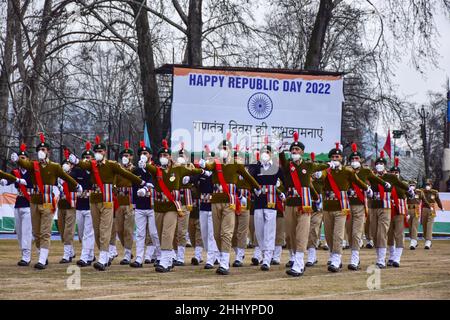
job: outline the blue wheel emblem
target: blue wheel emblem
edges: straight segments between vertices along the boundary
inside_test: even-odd
[[[251,116],[255,118],[260,120],[265,119],[270,115],[273,109],[273,104],[271,99],[267,94],[260,92],[254,94],[249,98],[248,103],[248,110]]]

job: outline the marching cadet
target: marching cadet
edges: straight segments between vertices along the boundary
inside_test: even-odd
[[[32,235],[32,228],[30,206],[30,194],[33,186],[30,174],[28,170],[19,167],[19,168],[13,170],[11,175],[7,174],[0,170],[0,185],[4,186],[8,184],[14,183],[18,191],[18,195],[17,195],[14,208],[15,222],[15,228],[21,252],[21,260],[16,264],[19,266],[29,266],[31,259]],[[20,151],[18,155],[20,159],[26,160],[30,159],[26,150],[26,145],[22,143],[20,147]]]
[[[408,208],[408,212],[409,220],[408,220],[410,239],[411,239],[410,244],[410,250],[415,250],[418,245],[417,238],[418,240],[418,228],[420,220],[421,214],[421,210],[422,206],[429,206],[428,202],[423,191],[417,188],[417,181],[413,180],[409,180],[409,185],[410,189],[414,191],[414,195],[410,195],[407,200]]]
[[[191,186],[188,184],[180,186],[181,196],[182,209],[185,213],[182,215],[178,215],[177,220],[177,224],[176,235],[174,243],[174,249],[176,249],[176,254],[174,264],[176,266],[184,266],[186,245],[187,245],[187,235],[189,223],[189,219],[190,213],[193,208],[193,199],[192,195]],[[187,158],[187,153],[184,147],[184,142],[181,142],[181,147],[178,153],[178,157],[174,166],[179,166],[184,167],[188,169],[194,169],[195,167],[192,163],[188,163]],[[188,182],[189,177],[186,177],[184,181]]]
[[[377,256],[377,260],[376,265],[381,269],[386,267],[385,261],[387,246],[387,236],[391,218],[391,195],[392,187],[396,187],[398,189],[404,189],[405,185],[396,175],[388,173],[385,168],[388,163],[384,157],[384,151],[382,150],[379,157],[375,160],[375,165],[376,175],[385,182],[384,185],[369,177],[369,181],[374,192],[369,209],[371,233],[375,241],[375,245]]]
[[[389,259],[387,265],[388,266],[400,267],[400,261],[404,246],[404,228],[407,221],[407,191],[409,190],[411,196],[413,193],[408,184],[402,182],[403,189],[402,187],[393,186],[391,192],[391,203],[392,201],[391,210],[391,220],[388,232]],[[390,173],[395,175],[400,180],[399,158],[395,157],[394,162],[394,166],[390,169]]]
[[[60,178],[67,182],[70,188],[81,192],[82,188],[73,178],[63,171],[60,165],[49,160],[49,152],[50,146],[45,140],[44,134],[40,133],[40,142],[36,148],[38,155],[38,161],[32,161],[21,158],[14,152],[11,156],[11,160],[18,163],[19,166],[26,169],[30,173],[33,183],[33,192],[30,199],[31,217],[33,234],[36,245],[39,251],[39,261],[33,267],[37,269],[45,269],[48,262],[48,258],[54,211],[53,186],[57,184],[57,179]]]
[[[200,166],[205,168],[213,173],[214,192],[212,196],[212,212],[214,231],[214,236],[220,252],[220,265],[216,272],[217,274],[224,275],[229,274],[229,267],[231,243],[235,222],[235,214],[240,212],[240,202],[238,197],[236,184],[240,174],[256,191],[261,193],[260,186],[252,176],[248,173],[243,165],[238,163],[234,163],[232,155],[233,149],[230,140],[230,133],[227,133],[227,139],[222,141],[220,145],[219,158],[212,162],[206,162],[203,158],[199,162]]]
[[[246,245],[249,226],[250,213],[249,209],[251,193],[251,187],[243,177],[240,175],[236,184],[238,191],[237,191],[240,196],[241,208],[240,212],[236,214],[234,230],[232,240],[232,247],[235,252],[235,260],[232,265],[234,267],[242,267],[245,254],[245,249]],[[237,163],[244,164],[244,159],[239,157],[239,145],[235,145],[234,160]]]
[[[144,187],[140,189],[140,194],[147,192],[144,181],[130,172],[121,167],[117,162],[106,159],[107,148],[105,144],[101,141],[98,135],[94,147],[94,159],[87,161],[80,161],[73,153],[69,157],[69,161],[82,169],[92,171],[92,176],[93,188],[90,194],[90,204],[96,243],[100,251],[99,260],[94,263],[94,268],[100,271],[105,271],[109,261],[109,246],[113,221],[113,184],[115,180],[115,176],[118,175],[129,180],[134,184],[140,185]]]
[[[361,246],[360,244],[362,240],[362,234],[364,230],[364,218],[368,215],[367,196],[356,184],[352,183],[348,193],[351,213],[348,217],[347,223],[346,223],[348,238],[351,242],[351,250],[352,248],[351,260],[347,268],[354,271],[359,270],[360,259],[359,256]],[[371,169],[362,165],[363,158],[361,154],[357,149],[357,145],[353,142],[352,147],[352,152],[348,158],[350,165],[348,168],[355,173],[359,179],[367,184],[371,184],[372,180],[382,185],[386,188],[390,187],[390,183],[385,183],[382,179],[374,174]]]
[[[169,272],[173,264],[172,258],[173,243],[177,225],[178,216],[183,216],[185,212],[182,207],[180,187],[182,186],[182,179],[186,176],[203,173],[203,169],[189,169],[185,166],[174,166],[171,157],[171,151],[168,146],[167,141],[163,139],[162,146],[158,152],[160,167],[149,163],[145,164],[142,160],[138,162],[141,168],[145,167],[152,175],[155,186],[156,195],[155,202],[155,214],[156,222],[161,249],[161,257],[159,262],[154,269],[158,272]]]
[[[262,264],[262,254],[256,237],[255,228],[254,211],[255,213],[254,200],[254,193],[251,193],[250,199],[247,199],[247,206],[249,209],[249,237],[251,245],[251,248],[253,248],[253,254],[251,260],[251,265],[256,266]],[[260,161],[260,152],[258,148],[255,153],[256,161]]]
[[[199,215],[200,205],[200,192],[196,184],[192,184],[191,188],[192,192],[193,205],[192,210],[190,214],[189,219],[188,233],[190,237],[190,241],[194,246],[194,257],[191,258],[191,265],[198,265],[203,262],[202,256],[203,250],[203,245],[201,231]]]
[[[310,227],[307,247],[308,253],[308,259],[305,265],[307,267],[311,267],[317,264],[317,250],[320,239],[320,235],[323,218],[323,188],[322,171],[316,171],[312,176],[312,185],[314,187],[310,190],[316,193],[316,198],[313,202],[313,212],[311,215]],[[311,162],[315,163],[315,154],[313,151],[310,156],[311,156]]]
[[[133,187],[133,199],[135,206],[136,243],[136,260],[130,264],[130,267],[137,268],[142,268],[145,256],[146,236],[149,235],[152,245],[147,250],[147,254],[150,259],[159,249],[159,241],[155,218],[155,214],[153,209],[154,199],[154,187],[151,173],[145,168],[138,167],[133,169],[132,173],[141,178],[146,184],[148,191],[142,196],[137,195],[138,188],[135,184]],[[138,155],[143,164],[152,164],[148,146],[145,146],[145,141],[140,141],[140,147],[138,150]]]
[[[360,180],[354,171],[342,165],[343,156],[342,151],[339,147],[339,143],[336,143],[336,146],[330,151],[328,155],[333,164],[333,169],[327,169],[322,176],[324,180],[324,203],[323,203],[325,236],[330,247],[330,257],[328,267],[328,271],[333,272],[338,272],[342,265],[342,241],[344,237],[346,219],[350,212],[350,205],[348,197],[348,192],[350,188],[356,186],[366,192],[370,198],[373,194],[369,185]]]
[[[289,247],[292,252],[291,255],[293,263],[289,263],[285,266],[292,268],[286,271],[287,274],[296,277],[301,276],[304,271],[304,254],[307,248],[307,244],[310,230],[310,219],[313,211],[310,187],[311,183],[311,176],[314,172],[323,170],[329,167],[329,164],[319,164],[303,161],[302,157],[304,153],[305,145],[298,140],[298,133],[294,132],[294,142],[290,145],[291,161],[286,160],[284,151],[280,151],[280,164],[284,174],[285,184],[288,193],[286,201],[285,212],[286,238],[289,239]]]
[[[114,225],[119,239],[124,249],[124,255],[122,260],[120,261],[120,265],[130,265],[132,257],[133,236],[135,221],[135,215],[132,202],[133,188],[133,182],[121,175],[115,175],[114,183],[117,196],[117,199],[119,206],[115,212]],[[133,160],[133,151],[130,147],[128,141],[124,141],[124,149],[119,154],[121,161],[120,166],[125,170],[131,173],[133,172],[135,168],[132,162]]]
[[[424,206],[422,212],[421,222],[423,227],[423,236],[425,239],[425,249],[429,250],[432,245],[431,240],[432,242],[433,223],[436,216],[436,203],[442,212],[443,210],[443,206],[439,197],[439,192],[432,188],[432,179],[427,179],[425,183],[425,187],[423,191],[427,202],[424,202]]]
[[[64,247],[63,257],[58,263],[63,264],[70,263],[75,256],[73,245],[73,241],[75,233],[76,219],[76,214],[75,210],[76,204],[76,192],[70,189],[68,184],[61,179],[58,179],[58,185],[60,192],[60,197],[58,203],[58,228]],[[68,149],[64,149],[64,156],[65,158],[62,162],[63,171],[75,179],[71,171],[73,166],[68,159],[70,153]]]
[[[261,271],[269,271],[275,248],[276,225],[277,207],[276,207],[278,199],[277,194],[278,180],[284,181],[284,177],[280,167],[274,164],[272,158],[272,149],[268,142],[268,138],[265,137],[264,145],[261,149],[260,161],[248,167],[250,173],[261,187],[261,192],[255,192],[255,198],[254,202],[255,210],[254,214],[255,228],[255,232],[257,240],[262,252],[263,260],[261,267]],[[282,192],[280,195],[281,200],[284,201],[286,196]]]
[[[79,267],[84,267],[89,266],[96,260],[94,252],[95,242],[95,238],[91,212],[90,209],[89,196],[92,189],[92,181],[91,172],[76,166],[72,168],[72,177],[83,187],[83,191],[77,194],[76,209],[76,216],[78,235],[82,245],[80,259],[76,262]],[[92,160],[95,154],[91,150],[91,142],[87,141],[83,152],[81,156],[82,160],[88,162]]]
[[[280,265],[281,262],[281,258],[283,247],[285,244],[285,232],[284,205],[285,197],[284,193],[285,191],[284,186],[280,178],[276,184],[280,186],[277,189],[277,203],[276,207],[277,211],[276,222],[275,247],[270,265]],[[284,201],[281,195],[282,192],[284,196]]]

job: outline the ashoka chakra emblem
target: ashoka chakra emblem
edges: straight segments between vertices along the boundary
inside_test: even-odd
[[[273,104],[271,99],[267,94],[260,92],[254,94],[249,98],[248,103],[248,110],[251,115],[255,118],[260,120],[265,119],[270,115],[273,109]]]

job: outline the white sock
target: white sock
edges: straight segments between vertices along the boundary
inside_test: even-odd
[[[304,268],[304,253],[302,252],[296,252],[294,256],[294,263],[291,269],[299,273],[303,272]]]
[[[32,261],[31,260],[31,250],[29,249],[23,249],[22,252],[22,260],[28,262]]]
[[[358,266],[359,262],[359,251],[355,250],[352,250],[350,265],[351,264],[355,266]]]
[[[125,247],[124,254],[124,260],[131,261],[131,253],[132,255],[131,249],[126,249]]]
[[[40,250],[39,259],[39,263],[43,264],[44,266],[46,263],[46,261],[48,257],[49,251],[49,249],[45,248],[41,248]]]
[[[403,250],[403,248],[396,248],[395,257],[394,261],[398,263],[400,263],[401,258]]]
[[[220,267],[221,267],[227,270],[229,269],[229,263],[230,255],[229,253],[221,252],[220,263]]]
[[[313,263],[317,260],[316,257],[316,249],[314,248],[309,248],[308,251],[308,262]]]
[[[177,255],[176,261],[184,263],[185,255],[185,247],[181,246],[178,246]]]
[[[194,255],[200,263],[201,260],[202,262],[202,256],[203,248],[199,246],[196,246],[194,251]]]
[[[389,246],[389,260],[393,260],[392,261],[395,259],[395,255],[396,249],[395,251],[395,246]]]

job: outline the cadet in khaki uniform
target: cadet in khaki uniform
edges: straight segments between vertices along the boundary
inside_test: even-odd
[[[430,249],[432,245],[432,236],[434,220],[436,216],[436,204],[443,211],[443,207],[441,201],[439,197],[439,192],[432,188],[432,179],[426,179],[425,187],[423,191],[427,202],[424,202],[424,205],[422,213],[421,221],[423,228],[423,236],[425,239],[425,249]]]
[[[225,275],[229,274],[229,267],[231,243],[235,224],[235,219],[236,211],[239,211],[239,200],[236,185],[240,175],[255,189],[260,189],[259,185],[251,175],[246,170],[243,164],[235,163],[232,156],[232,146],[230,140],[230,135],[228,132],[227,139],[222,141],[220,145],[219,159],[215,159],[215,162],[207,162],[203,159],[200,160],[200,166],[205,168],[213,173],[214,192],[211,199],[214,231],[214,235],[220,254],[219,268],[216,270],[216,274]]]
[[[418,228],[420,220],[421,214],[421,205],[430,207],[424,193],[422,189],[417,189],[417,181],[411,180],[409,183],[409,187],[414,191],[414,195],[409,196],[407,201],[408,207],[408,214],[409,218],[408,222],[409,226],[409,232],[411,240],[410,243],[410,250],[415,250],[418,244],[417,242],[418,236]]]
[[[91,171],[91,178],[93,183],[92,190],[90,194],[90,206],[92,217],[96,244],[100,251],[99,260],[94,263],[94,268],[100,271],[105,271],[110,262],[109,255],[109,246],[111,235],[111,231],[113,224],[113,185],[116,175],[122,176],[136,185],[145,186],[145,181],[136,176],[129,171],[122,168],[117,162],[106,159],[106,145],[100,141],[98,135],[93,149],[95,160],[81,161],[72,153],[69,157],[70,162],[76,165],[82,169]],[[144,187],[141,193],[145,193],[149,190]]]
[[[288,246],[291,251],[291,255],[293,259],[293,263],[288,263],[287,266],[291,265],[291,269],[286,271],[288,275],[296,277],[301,276],[304,271],[304,254],[307,248],[310,226],[311,215],[313,211],[310,187],[311,183],[311,177],[314,172],[320,171],[329,168],[330,164],[319,164],[303,161],[302,158],[305,148],[304,144],[298,141],[298,133],[294,132],[294,141],[291,145],[289,150],[291,154],[291,161],[288,161],[285,156],[284,151],[280,152],[280,165],[283,171],[287,196],[285,210],[285,215],[286,237],[289,242]]]
[[[77,194],[72,190],[70,190],[66,182],[65,182],[58,178],[58,185],[60,192],[60,197],[58,203],[58,229],[61,236],[61,240],[64,245],[64,251],[63,256],[59,263],[61,264],[70,263],[75,256],[73,245],[73,241],[75,233],[76,219],[76,202]],[[66,159],[62,162],[62,169],[73,178],[76,179],[71,171],[73,166],[68,159],[70,153],[68,149],[64,149],[64,154]]]
[[[114,225],[119,239],[124,249],[124,254],[123,258],[120,262],[120,265],[130,265],[132,257],[133,236],[135,221],[135,216],[134,209],[132,204],[133,186],[132,182],[126,178],[120,175],[116,175],[114,181],[117,198],[119,206],[115,212]],[[129,146],[129,141],[124,141],[124,148],[120,153],[121,162],[120,166],[125,170],[131,173],[136,169],[132,163],[133,159],[133,151]],[[111,236],[115,237],[115,233]]]
[[[351,213],[348,217],[346,225],[346,232],[351,242],[351,250],[352,248],[351,260],[348,266],[348,270],[359,270],[360,258],[359,260],[360,245],[362,238],[362,234],[364,230],[364,220],[368,213],[368,207],[366,201],[368,200],[365,193],[355,185],[352,185],[349,190],[349,198]],[[349,169],[355,172],[359,179],[364,182],[370,184],[369,179],[387,187],[391,185],[385,183],[382,179],[374,174],[370,168],[362,166],[362,155],[358,152],[356,144],[352,144],[352,152],[349,157],[350,164]]]
[[[159,263],[155,267],[156,272],[169,272],[173,265],[173,258],[172,254],[174,238],[176,230],[178,217],[184,216],[185,212],[182,207],[181,196],[182,179],[186,176],[203,173],[203,169],[189,169],[185,166],[173,166],[171,155],[171,151],[168,146],[167,141],[163,139],[162,147],[158,152],[160,166],[156,166],[152,164],[146,164],[139,160],[139,167],[145,167],[152,175],[156,194],[155,197],[155,217],[161,249],[161,257]]]
[[[39,262],[33,266],[37,269],[44,269],[46,268],[49,251],[54,212],[53,193],[53,186],[57,184],[57,179],[60,178],[67,182],[70,188],[81,192],[82,188],[75,180],[62,170],[60,165],[49,160],[49,144],[45,142],[45,138],[41,132],[40,137],[40,142],[35,149],[38,153],[38,161],[32,161],[20,159],[16,153],[11,154],[11,160],[17,163],[22,167],[29,171],[32,177],[33,187],[30,203],[33,234],[36,246],[39,251]]]
[[[404,245],[404,231],[405,223],[407,223],[407,190],[412,196],[413,190],[409,188],[409,185],[403,182],[403,188],[399,187],[393,187],[391,193],[392,194],[391,221],[388,233],[389,259],[387,265],[388,266],[399,267]],[[400,179],[399,159],[395,156],[394,162],[395,166],[390,169],[390,173],[394,174]]]
[[[351,186],[356,186],[367,192],[369,196],[372,196],[372,191],[368,185],[360,180],[356,174],[352,169],[347,168],[342,165],[342,152],[339,147],[339,143],[336,143],[336,147],[331,150],[328,155],[333,164],[334,169],[329,169],[325,171],[322,177],[324,180],[324,205],[323,203],[325,236],[330,247],[330,256],[329,260],[328,271],[333,272],[338,272],[342,265],[342,241],[344,237],[347,215],[351,214],[350,209],[350,205],[348,197],[348,192]]]

